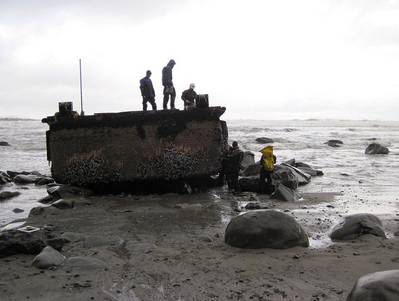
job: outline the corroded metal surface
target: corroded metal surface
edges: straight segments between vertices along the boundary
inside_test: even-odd
[[[107,183],[130,182],[159,179],[168,181],[202,177],[217,173],[221,166],[221,156],[227,145],[227,125],[218,119],[226,109],[219,107],[199,109],[190,112],[177,110],[169,111],[109,113],[81,116],[76,115],[49,117],[42,120],[50,125],[50,129],[47,133],[47,146],[48,158],[52,163],[52,174],[57,182],[79,185],[86,185]]]

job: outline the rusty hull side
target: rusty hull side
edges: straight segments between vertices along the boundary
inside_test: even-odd
[[[221,166],[221,156],[226,147],[227,137],[227,128],[224,122],[217,118],[203,119],[199,118],[191,120],[185,118],[175,119],[156,118],[148,122],[134,122],[130,125],[109,126],[106,121],[104,126],[97,122],[95,126],[58,126],[47,132],[47,151],[52,163],[52,175],[57,182],[83,186],[93,184],[127,182],[162,179],[167,180],[175,180],[200,177],[217,173]]]

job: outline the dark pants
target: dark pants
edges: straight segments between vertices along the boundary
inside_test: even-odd
[[[164,87],[164,90],[163,95],[164,93],[163,102],[163,109],[166,110],[167,110],[167,106],[169,99],[169,95],[170,97],[170,105],[171,109],[175,109],[175,102],[176,92],[174,87],[173,86],[171,87]]]
[[[239,175],[239,171],[232,171],[234,172],[229,172],[226,174],[226,178],[228,186],[228,188],[233,190],[237,192],[240,192],[240,186],[238,181]]]
[[[259,192],[262,194],[269,194],[273,193],[274,189],[274,187],[272,181],[272,175],[273,171],[269,171],[264,169],[265,168],[261,168],[260,174],[259,185]]]
[[[148,101],[151,105],[152,106],[152,110],[157,110],[157,107],[155,102],[155,98],[153,97],[144,97],[143,95],[143,111],[147,111],[147,103]]]

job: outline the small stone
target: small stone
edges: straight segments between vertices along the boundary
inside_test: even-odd
[[[36,256],[33,261],[32,264],[34,266],[41,269],[47,269],[51,267],[57,266],[63,263],[65,259],[65,257],[60,253],[51,247],[50,246],[46,246],[39,255]]]
[[[0,201],[6,200],[20,195],[20,192],[14,191],[2,191],[4,192],[0,192]]]

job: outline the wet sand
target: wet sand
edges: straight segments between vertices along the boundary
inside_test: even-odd
[[[235,196],[224,190],[186,196],[171,194],[160,196],[110,196],[85,198],[75,197],[75,208],[63,210],[47,207],[42,215],[29,217],[26,224],[39,227],[50,224],[55,226],[54,235],[67,237],[72,241],[64,246],[62,253],[65,257],[84,256],[103,260],[104,266],[61,266],[54,270],[39,270],[31,266],[32,255],[17,255],[0,259],[0,300],[319,300],[344,300],[358,277],[370,272],[399,268],[399,239],[392,234],[398,230],[398,220],[395,214],[381,217],[389,239],[366,236],[355,241],[332,243],[327,237],[327,233],[343,212],[335,193],[304,194],[304,200],[297,203],[285,203],[269,200],[267,196],[260,197],[260,202],[267,207],[281,210],[293,215],[309,234],[312,247],[281,250],[262,249],[250,250],[232,248],[224,243],[224,231],[230,218],[238,213],[251,197],[249,193]]]

